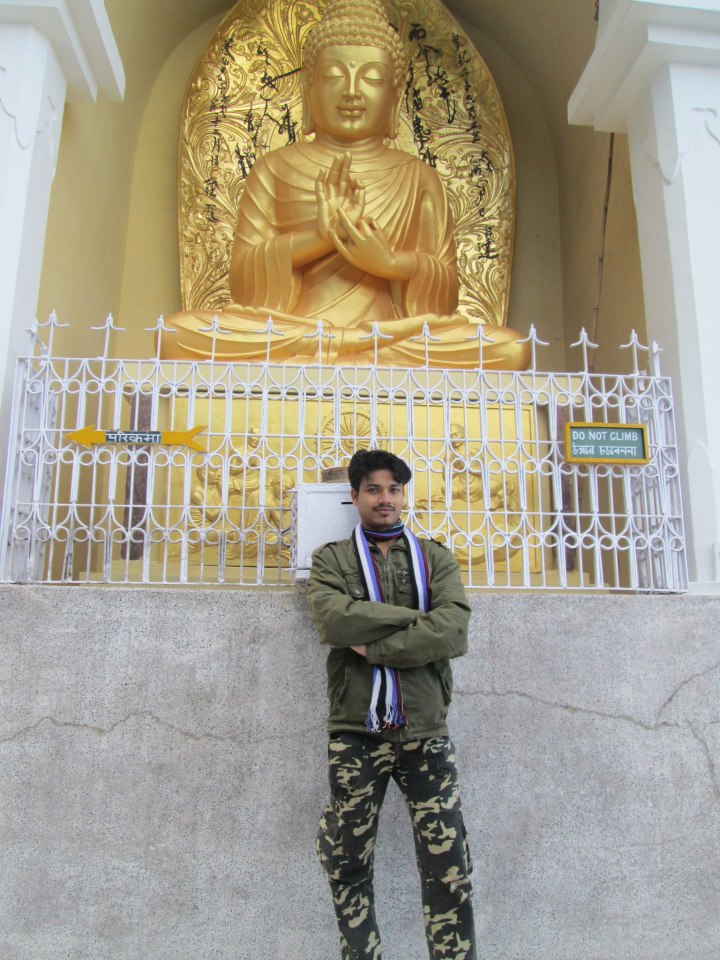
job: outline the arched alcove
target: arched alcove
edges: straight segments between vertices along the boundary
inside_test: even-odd
[[[195,60],[200,56],[218,20],[212,19],[179,44],[165,62],[150,93],[139,134],[133,174],[121,306],[122,325],[138,332],[131,342],[150,344],[149,335],[141,333],[161,313],[168,314],[180,306],[175,165],[182,96]],[[548,125],[540,104],[518,64],[489,38],[475,30],[471,36],[481,55],[486,58],[505,104],[515,153],[518,207],[515,257],[511,288],[509,326],[525,332],[533,322],[553,347],[548,353],[548,366],[563,365],[562,299],[558,189],[555,155]]]
[[[88,332],[110,312],[132,333],[116,343],[115,350],[128,355],[147,356],[152,340],[142,329],[180,306],[177,246],[176,158],[179,111],[186,79],[219,18],[232,6],[224,0],[203,0],[190,6],[174,0],[159,6],[135,0],[107,0],[128,79],[126,100],[121,104],[67,105],[51,202],[38,310],[41,319],[53,308],[73,327],[57,336],[57,350],[73,354],[95,353],[102,344],[101,334]],[[574,367],[578,358],[564,349],[582,325],[590,326],[597,289],[597,265],[607,160],[607,136],[567,125],[567,100],[595,42],[592,6],[563,0],[550,9],[529,7],[520,0],[480,8],[468,0],[451,0],[448,4],[490,67],[504,102],[514,145],[517,176],[517,217],[515,258],[508,323],[515,329],[526,331],[531,321],[552,346],[539,357],[545,368]],[[643,302],[636,227],[625,140],[618,136],[608,224],[608,238],[599,337],[602,347],[598,358],[604,370],[620,369],[626,359],[614,349],[632,327],[644,330]],[[147,179],[149,169],[162,170],[161,186],[150,190]]]

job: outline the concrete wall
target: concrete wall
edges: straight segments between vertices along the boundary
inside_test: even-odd
[[[0,957],[9,960],[326,960],[338,956],[330,901],[313,852],[313,836],[325,795],[323,659],[302,597],[291,591],[157,590],[0,587],[0,850]],[[477,931],[483,960],[717,960],[720,950],[717,893],[720,877],[720,600],[710,598],[473,595],[472,650],[456,667],[456,695],[451,718],[464,785],[464,805],[476,866]],[[407,815],[393,790],[383,813],[376,871],[385,960],[414,960],[426,955]]]

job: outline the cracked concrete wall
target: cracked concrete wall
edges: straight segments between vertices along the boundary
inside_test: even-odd
[[[312,849],[317,819],[325,798],[324,663],[302,597],[292,592],[2,587],[0,657],[0,957],[9,960],[330,960],[338,954],[329,897]],[[720,598],[475,595],[470,653],[455,665],[456,687],[451,723],[461,768],[465,814],[474,854],[478,935],[483,960],[718,960],[720,956],[720,630]],[[382,814],[375,882],[386,960],[410,960],[426,956],[408,818],[394,789]]]

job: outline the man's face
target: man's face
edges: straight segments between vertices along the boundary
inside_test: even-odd
[[[358,491],[351,490],[352,502],[357,508],[363,526],[369,530],[385,531],[400,521],[404,502],[404,486],[396,481],[390,470],[378,470],[368,474],[362,481]]]

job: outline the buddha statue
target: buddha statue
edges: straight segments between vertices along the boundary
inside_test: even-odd
[[[479,328],[483,334],[482,367],[525,370],[529,361],[529,345],[508,327],[472,323],[458,313],[458,279],[452,221],[445,189],[437,172],[418,158],[385,143],[397,137],[406,60],[400,39],[390,25],[381,0],[329,0],[322,19],[309,33],[303,51],[302,83],[304,139],[267,153],[251,168],[240,203],[230,266],[230,291],[233,302],[221,311],[188,311],[170,316],[160,344],[161,358],[248,361],[266,359],[268,318],[272,317],[269,357],[274,362],[309,362],[321,348],[323,362],[336,365],[377,364],[398,366],[477,367]],[[318,321],[323,327],[322,345],[317,342]]]

